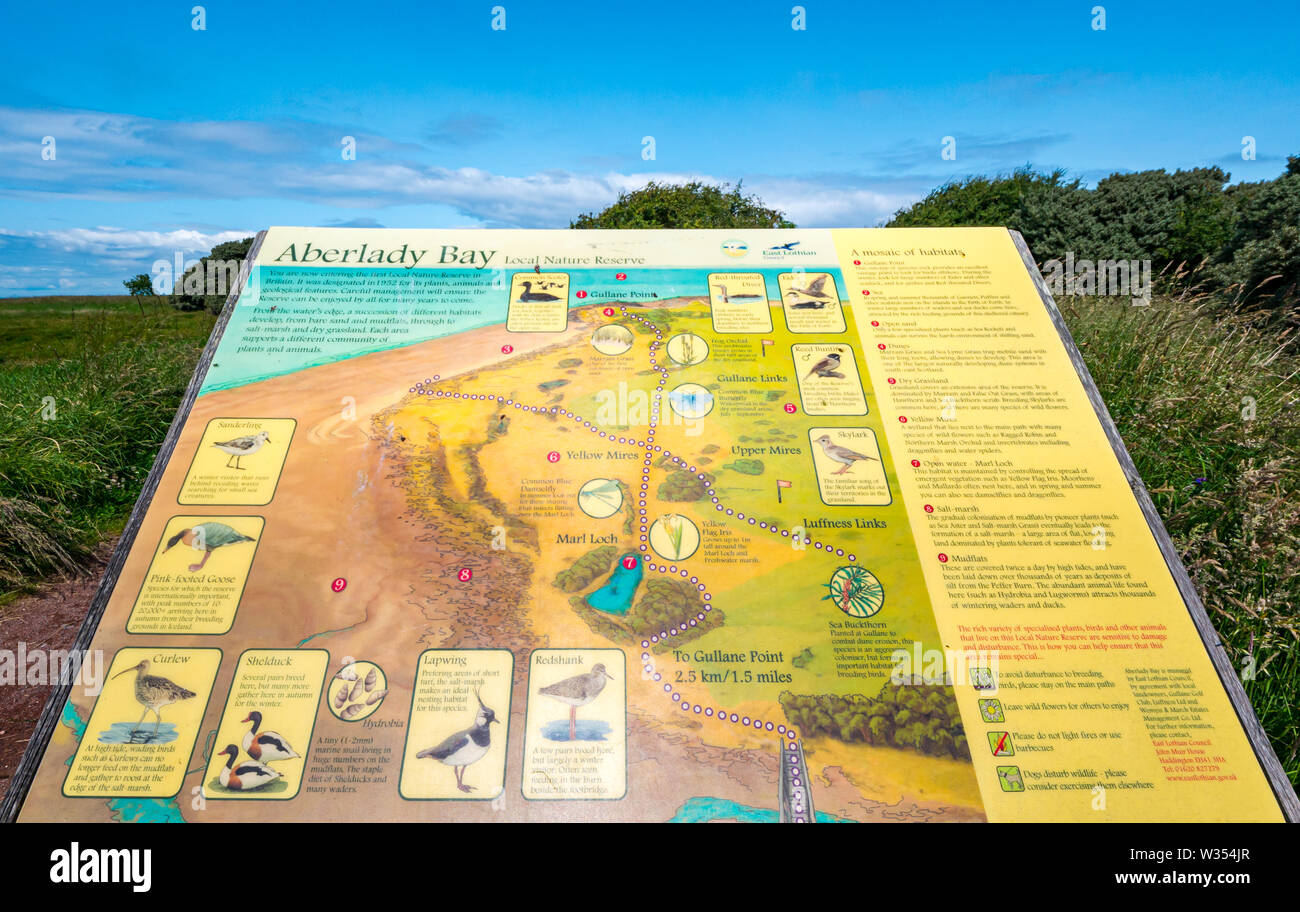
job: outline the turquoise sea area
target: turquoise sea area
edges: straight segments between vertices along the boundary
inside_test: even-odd
[[[200,394],[236,387],[365,354],[406,346],[506,322],[511,278],[519,269],[389,269],[258,266],[250,272],[200,389]],[[695,296],[707,301],[709,273],[739,271],[763,273],[771,300],[779,299],[778,275],[791,267],[759,267],[736,263],[709,268],[565,269],[570,278],[570,306],[583,307],[607,301],[633,303],[652,309],[656,300]]]

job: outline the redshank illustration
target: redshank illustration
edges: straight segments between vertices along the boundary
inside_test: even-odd
[[[576,740],[576,707],[587,705],[596,699],[603,690],[608,680],[613,680],[612,676],[607,673],[604,664],[595,664],[589,673],[574,676],[541,688],[538,692],[556,699],[570,706],[569,731],[569,741]]]

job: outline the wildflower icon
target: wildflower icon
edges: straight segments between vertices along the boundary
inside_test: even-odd
[[[691,520],[679,514],[669,513],[656,520],[649,530],[649,542],[654,551],[665,559],[677,561],[689,558],[698,549],[700,542],[700,532]]]

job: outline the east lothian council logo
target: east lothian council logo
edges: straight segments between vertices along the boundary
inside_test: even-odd
[[[739,258],[746,256],[748,252],[748,245],[743,241],[734,239],[725,241],[721,244],[721,249],[723,253],[730,257]]]

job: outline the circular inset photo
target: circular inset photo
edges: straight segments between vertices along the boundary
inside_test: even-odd
[[[615,480],[597,478],[589,481],[580,488],[578,495],[579,508],[588,516],[599,519],[607,518],[620,510],[623,500],[622,486]]]
[[[633,334],[629,328],[621,324],[605,324],[594,331],[591,341],[592,346],[602,354],[614,356],[623,354],[630,350],[633,344]]]
[[[388,692],[386,677],[382,669],[377,664],[366,661],[355,661],[343,666],[331,679],[328,686],[327,702],[331,713],[342,721],[357,722],[369,716],[379,709]]]
[[[829,582],[825,585],[829,591],[823,600],[832,600],[838,608],[846,614],[859,618],[871,617],[883,608],[885,592],[882,585],[874,574],[859,566],[841,566],[835,570]]]
[[[680,561],[691,557],[699,547],[701,540],[699,529],[691,520],[684,516],[670,513],[659,518],[651,526],[648,534],[650,547],[662,558],[672,561]]]
[[[688,419],[701,418],[707,415],[713,410],[714,398],[712,393],[702,385],[694,383],[687,383],[673,389],[668,395],[670,405],[675,412],[682,417]]]
[[[680,365],[689,366],[701,363],[708,357],[709,347],[706,341],[701,337],[693,333],[681,333],[670,338],[666,346],[666,352],[673,361]]]

